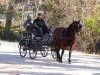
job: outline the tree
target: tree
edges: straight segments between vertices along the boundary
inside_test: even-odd
[[[12,0],[9,4],[7,12],[6,21],[6,27],[11,27],[13,15],[13,10],[14,10],[12,2]]]

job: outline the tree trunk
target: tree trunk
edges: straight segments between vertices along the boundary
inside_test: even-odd
[[[9,27],[10,28],[12,23],[13,13],[13,8],[14,10],[12,3],[10,3],[8,7],[8,9],[6,17],[6,26],[4,27]]]

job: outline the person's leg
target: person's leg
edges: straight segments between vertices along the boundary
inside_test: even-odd
[[[47,34],[50,34],[48,35],[53,36],[50,29],[47,28]]]
[[[26,28],[25,33],[26,38],[28,38],[28,28]]]
[[[51,34],[50,30],[47,28],[47,34]]]
[[[46,33],[49,34],[51,33],[48,28],[43,28],[43,32],[45,36]]]
[[[27,33],[29,34],[27,35],[31,37],[32,36],[31,33]]]
[[[39,32],[40,37],[44,37],[43,36],[42,28],[37,28],[38,34]]]

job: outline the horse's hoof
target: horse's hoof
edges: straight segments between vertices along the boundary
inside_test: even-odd
[[[60,60],[59,63],[62,63]]]
[[[69,58],[68,60],[68,64],[71,64],[71,60]]]
[[[59,61],[57,58],[56,61]]]
[[[57,57],[56,61],[60,61],[59,57],[58,59]]]
[[[71,62],[68,62],[68,64],[71,64]]]
[[[61,60],[60,63],[63,63]]]
[[[60,59],[59,63],[63,63]]]
[[[58,61],[57,58],[56,61]]]

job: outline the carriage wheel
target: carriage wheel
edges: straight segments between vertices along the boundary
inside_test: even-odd
[[[54,59],[58,58],[57,57],[57,55],[55,51],[51,51],[51,54]]]
[[[36,51],[37,48],[36,43],[32,43],[30,46],[29,53],[31,59],[34,59],[35,58],[37,54],[37,49]]]
[[[42,48],[40,52],[43,57],[46,57],[48,54],[48,47],[46,46],[42,46]]]
[[[25,57],[27,53],[27,49],[25,45],[25,41],[21,41],[19,47],[19,52],[21,57]]]

